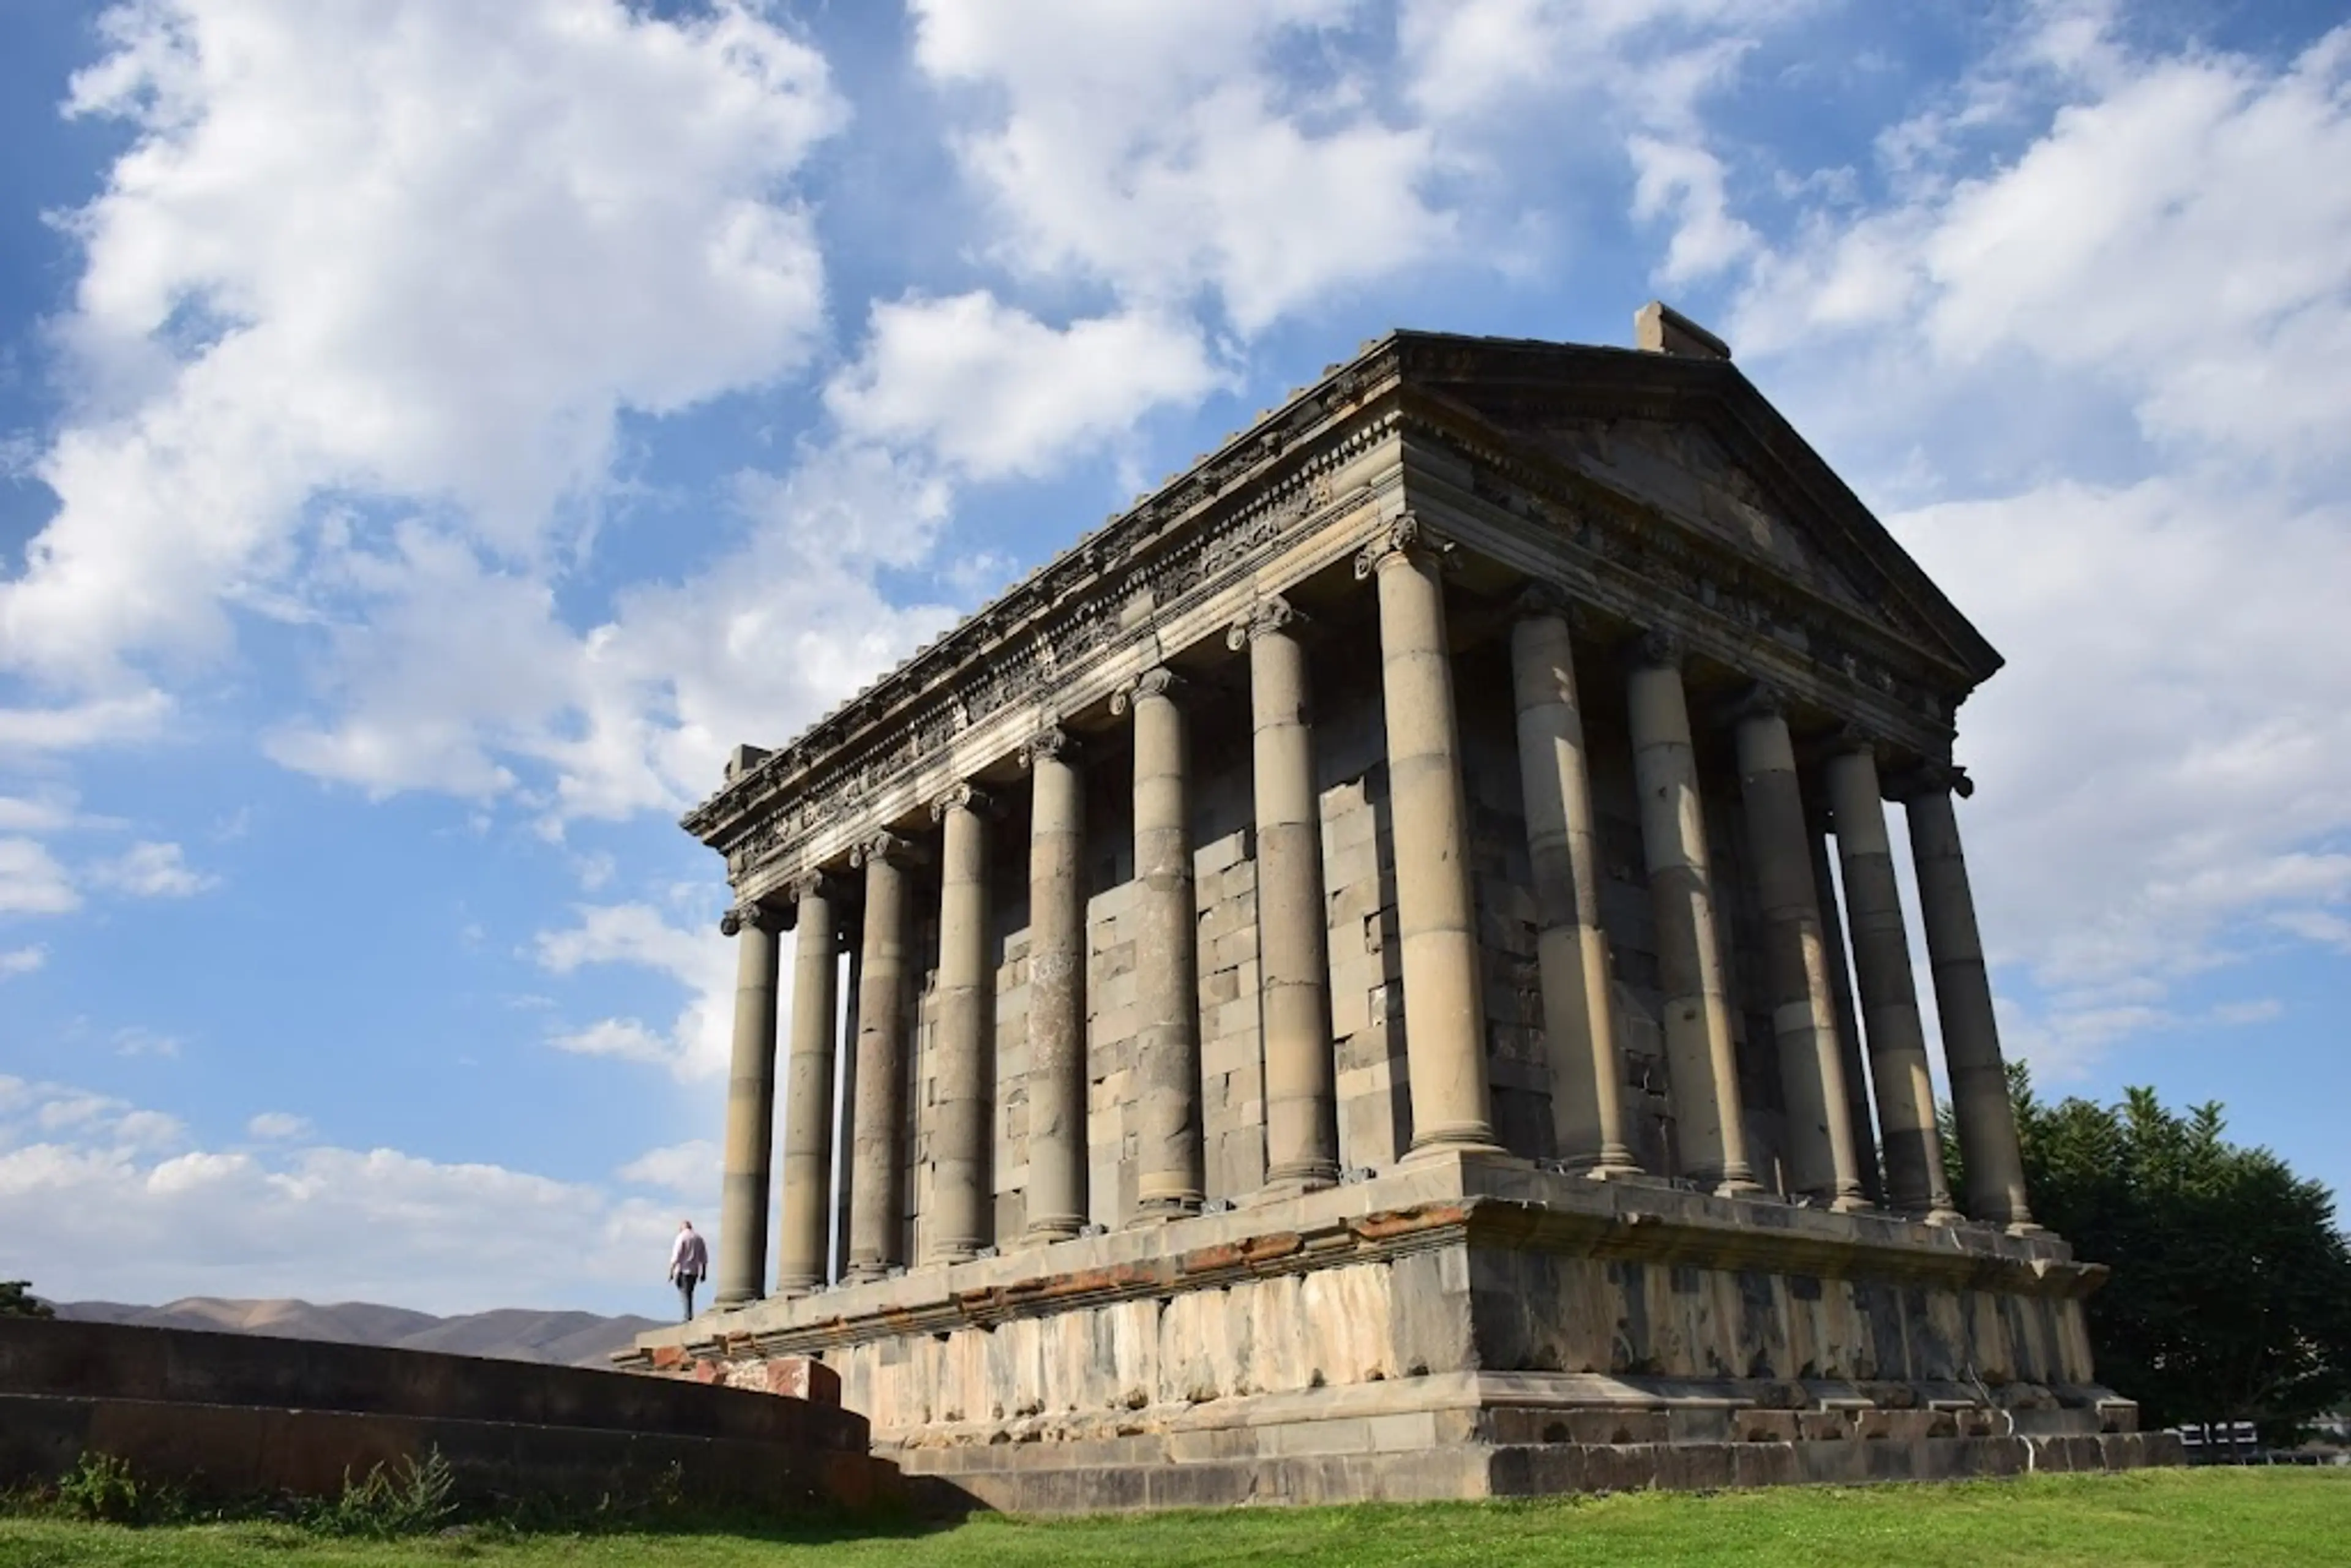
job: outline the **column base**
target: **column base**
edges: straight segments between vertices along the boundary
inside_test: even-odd
[[[1509,1151],[1496,1141],[1489,1127],[1477,1126],[1458,1129],[1445,1128],[1416,1135],[1410,1147],[1397,1163],[1405,1164],[1461,1155],[1475,1155],[1509,1156]]]
[[[1046,1245],[1076,1238],[1082,1232],[1085,1222],[1084,1218],[1055,1216],[1031,1223],[1023,1234],[1022,1244],[1028,1246]]]
[[[1267,1182],[1248,1200],[1252,1202],[1274,1200],[1339,1186],[1339,1170],[1335,1162],[1318,1162],[1283,1168],[1278,1167],[1269,1172]]]
[[[1750,1175],[1742,1173],[1725,1173],[1710,1188],[1714,1195],[1726,1197],[1751,1198],[1768,1196],[1765,1187]]]
[[[1837,1195],[1826,1207],[1833,1212],[1844,1214],[1868,1213],[1876,1207],[1865,1196],[1858,1194]]]

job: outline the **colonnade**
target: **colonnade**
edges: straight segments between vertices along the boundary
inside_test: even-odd
[[[1030,789],[1026,1234],[994,1237],[987,1143],[992,1097],[987,797],[961,783],[934,803],[935,849],[889,831],[866,834],[848,860],[862,883],[844,1247],[847,1281],[1078,1235],[1087,1220],[1084,818],[1078,741],[1050,727],[1021,748]],[[1759,687],[1729,715],[1786,1118],[1782,1169],[1789,1196],[1839,1211],[1883,1207],[1944,1224],[1959,1218],[1944,1174],[1924,1033],[1874,753],[1858,737],[1835,747],[1823,769],[1860,1005],[1852,1006],[1821,819],[1808,813],[1783,706]],[[1355,574],[1375,585],[1411,1128],[1406,1162],[1455,1151],[1496,1152],[1468,830],[1438,545],[1405,516],[1359,554]],[[1566,1166],[1602,1178],[1639,1176],[1604,931],[1586,741],[1573,654],[1574,606],[1540,584],[1514,603],[1509,642],[1557,1155]],[[1301,616],[1276,596],[1228,633],[1248,662],[1251,714],[1268,1192],[1330,1186],[1339,1170],[1321,832]],[[1677,1176],[1730,1197],[1761,1192],[1741,1106],[1708,846],[1679,645],[1652,633],[1630,658],[1625,695],[1657,952]],[[1137,1223],[1198,1213],[1206,1199],[1186,692],[1175,672],[1159,666],[1118,694],[1112,708],[1132,725],[1136,946]],[[1904,799],[1974,1219],[2008,1228],[2032,1224],[1949,775],[1917,769],[1896,780]],[[775,1290],[800,1294],[827,1283],[841,879],[820,870],[788,885],[797,936]],[[755,904],[726,916],[740,950],[716,1280],[720,1306],[757,1300],[765,1285],[781,925],[775,910]],[[931,1093],[921,1118],[934,1176],[917,1260],[903,1257],[910,867],[936,852],[940,949]],[[1880,1134],[1874,1147],[1860,1082],[1864,1040]]]

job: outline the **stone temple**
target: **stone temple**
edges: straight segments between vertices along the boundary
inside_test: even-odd
[[[820,1358],[887,1458],[998,1507],[1046,1510],[1903,1478],[2135,1465],[2168,1456],[2095,1376],[2081,1303],[2105,1273],[2032,1220],[1959,824],[1954,716],[2001,659],[1701,328],[1652,304],[1633,350],[1396,331],[1061,554],[780,750],[744,746],[685,827],[726,858],[739,969],[714,1310],[641,1340],[632,1362],[760,1387],[774,1358]],[[1965,1178],[1946,1166],[1887,800],[1900,805]]]

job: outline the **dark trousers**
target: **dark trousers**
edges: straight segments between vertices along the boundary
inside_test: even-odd
[[[700,1276],[691,1273],[681,1273],[675,1277],[675,1282],[679,1290],[684,1320],[690,1320],[695,1316],[694,1297],[695,1289],[700,1281]]]

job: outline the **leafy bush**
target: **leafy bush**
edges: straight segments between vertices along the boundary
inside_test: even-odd
[[[127,1460],[95,1450],[84,1450],[73,1469],[56,1483],[55,1505],[69,1516],[89,1521],[125,1524],[175,1522],[187,1517],[186,1497],[178,1488],[137,1478]]]
[[[16,1317],[47,1319],[54,1316],[52,1307],[30,1294],[29,1281],[0,1281],[0,1317]]]
[[[405,1456],[391,1468],[380,1462],[356,1481],[347,1469],[341,1492],[335,1500],[319,1501],[301,1511],[300,1522],[323,1534],[378,1538],[426,1533],[444,1526],[456,1512],[454,1469],[436,1448],[421,1462]]]

